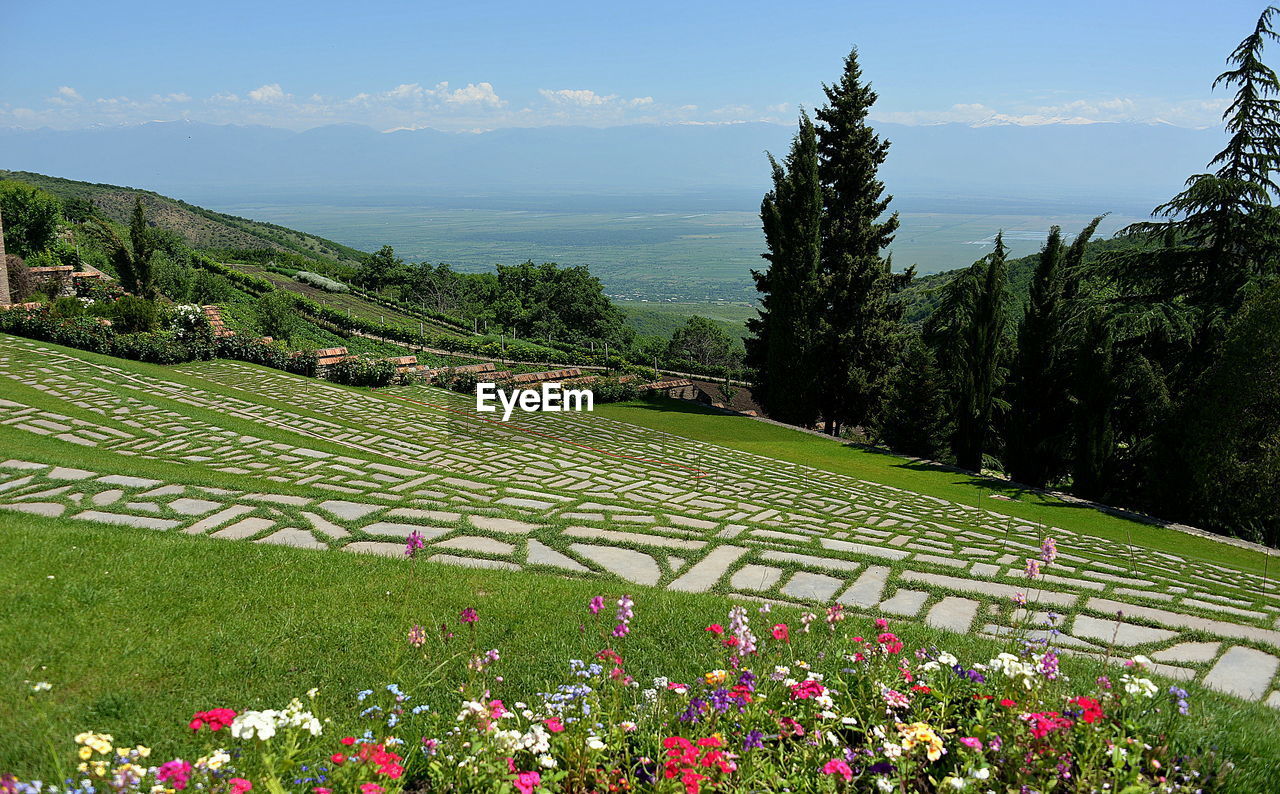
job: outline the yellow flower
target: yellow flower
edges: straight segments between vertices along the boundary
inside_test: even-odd
[[[135,751],[139,757],[143,758],[147,758],[151,753],[151,749],[142,745],[138,745],[135,749]]]
[[[726,670],[718,669],[707,673],[704,676],[706,683],[711,686],[716,686],[722,684],[727,678]]]
[[[91,748],[87,746],[81,746],[78,752],[79,758],[83,761],[87,761],[91,757],[93,752]]]

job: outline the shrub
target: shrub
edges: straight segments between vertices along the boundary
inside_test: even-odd
[[[258,325],[263,334],[279,339],[288,340],[298,331],[299,317],[295,299],[291,294],[277,290],[261,294],[256,300],[255,307]]]
[[[596,403],[622,402],[636,399],[639,395],[638,387],[631,381],[624,382],[614,378],[602,378],[589,384],[588,388],[594,393]]]
[[[350,289],[348,286],[335,280],[313,272],[307,271],[299,271],[293,276],[296,280],[318,287],[328,292],[339,293],[349,293]]]
[[[351,356],[329,367],[327,378],[333,382],[348,385],[366,387],[388,386],[396,379],[396,365],[385,359],[379,359],[363,356]]]
[[[155,328],[159,320],[160,311],[156,303],[147,299],[125,294],[111,305],[110,317],[117,332],[124,333],[148,332]]]
[[[447,387],[451,390],[463,394],[473,394],[476,390],[479,379],[475,373],[467,372],[462,372],[458,373],[450,373],[446,375],[447,381]]]
[[[70,297],[59,297],[52,301],[49,309],[51,317],[59,319],[82,316],[86,313],[85,303],[78,298]]]
[[[216,304],[227,302],[235,298],[237,290],[234,284],[227,278],[217,273],[200,270],[195,273],[191,280],[189,291],[189,299],[195,303],[202,305]]]

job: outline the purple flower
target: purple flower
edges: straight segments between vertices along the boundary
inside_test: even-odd
[[[1059,661],[1056,653],[1050,650],[1044,653],[1039,662],[1039,668],[1041,673],[1049,680],[1057,680],[1059,669]]]
[[[405,549],[405,555],[411,558],[415,557],[417,552],[425,547],[425,541],[423,536],[415,529],[408,537]]]
[[[630,632],[629,624],[633,616],[633,602],[629,595],[624,595],[617,602],[617,609],[615,617],[617,624],[613,630],[612,635],[616,638],[621,638],[626,636]]]
[[[679,721],[686,722],[696,723],[700,721],[701,714],[706,705],[704,701],[698,698],[694,698],[690,702],[685,711],[679,717]]]
[[[1055,538],[1049,537],[1044,539],[1041,546],[1041,558],[1046,565],[1053,564],[1058,555]]]
[[[756,675],[750,670],[744,670],[738,676],[737,685],[746,687],[749,692],[754,692],[755,690]]]
[[[1179,713],[1184,716],[1189,713],[1188,693],[1183,689],[1176,686],[1171,686],[1168,691],[1174,701]]]
[[[459,617],[460,622],[465,623],[474,624],[478,619],[478,614],[476,609],[468,607],[462,610]]]
[[[1039,559],[1029,558],[1026,561],[1025,574],[1028,579],[1034,579],[1040,575],[1041,571]]]
[[[762,748],[764,735],[762,731],[756,730],[749,731],[744,739],[743,746],[743,750]]]
[[[601,596],[596,596],[591,599],[589,603],[589,611],[594,615],[599,613],[603,609],[604,603],[604,598]]]
[[[415,624],[408,632],[408,640],[409,644],[416,648],[420,648],[426,641],[426,634],[424,629],[419,625]]]

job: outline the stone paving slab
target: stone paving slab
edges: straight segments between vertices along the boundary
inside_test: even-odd
[[[285,528],[265,537],[258,539],[254,543],[281,545],[302,548],[321,550],[328,549],[327,545],[316,540],[312,534],[305,530],[294,528]]]
[[[447,554],[435,554],[428,558],[428,561],[464,567],[485,569],[520,570],[519,566],[510,562],[498,560],[465,557]]]
[[[575,553],[599,565],[607,571],[631,582],[648,585],[656,585],[661,578],[661,571],[655,560],[648,555],[630,549],[577,543],[572,543],[569,548]]]
[[[791,577],[780,589],[783,594],[804,601],[815,601],[819,603],[825,603],[831,600],[835,594],[843,585],[842,580],[826,575],[804,571],[797,571]]]
[[[491,538],[476,536],[459,536],[433,544],[435,548],[444,548],[470,551],[501,556],[510,556],[515,552],[515,545],[502,542]]]
[[[275,520],[258,517],[248,517],[222,529],[212,533],[211,537],[222,539],[242,539],[250,537],[272,527],[276,524]]]
[[[1163,629],[1152,628],[1114,620],[1104,620],[1086,615],[1079,615],[1075,618],[1072,633],[1077,636],[1109,642],[1126,647],[1165,642],[1178,636],[1176,632]]]
[[[175,520],[144,516],[138,516],[97,511],[86,511],[71,517],[80,520],[95,521],[101,523],[114,524],[146,529],[167,530],[179,526],[181,522]]]
[[[590,569],[573,559],[549,547],[535,539],[528,539],[527,544],[527,563],[532,564],[540,564],[583,573],[591,573]]]
[[[908,590],[904,588],[899,588],[892,597],[882,602],[879,606],[880,611],[888,614],[906,617],[916,616],[929,598],[929,592]]]
[[[749,551],[745,548],[728,545],[722,545],[715,548],[670,584],[667,589],[689,592],[705,592],[715,586],[730,566]]]
[[[1162,650],[1153,652],[1150,656],[1153,660],[1167,662],[1198,663],[1206,663],[1212,661],[1216,657],[1221,646],[1220,642],[1183,642]]]
[[[875,607],[879,601],[887,583],[890,572],[890,568],[883,566],[869,566],[849,588],[839,596],[838,601],[843,604],[867,609]]]
[[[968,632],[976,616],[980,606],[979,602],[969,599],[953,596],[947,596],[942,599],[929,610],[925,617],[925,623],[932,627],[962,633]]]
[[[1207,687],[1248,700],[1260,700],[1271,688],[1271,682],[1280,664],[1280,659],[1252,648],[1241,646],[1233,646],[1227,650],[1205,677],[1202,683]]]
[[[730,586],[735,589],[764,592],[773,588],[779,580],[783,572],[780,568],[751,564],[746,564],[732,574],[730,578]]]

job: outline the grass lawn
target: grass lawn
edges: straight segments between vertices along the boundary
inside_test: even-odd
[[[1132,545],[1140,556],[1143,548],[1155,549],[1256,573],[1275,572],[1275,568],[1262,553],[1115,516],[1085,506],[1011,487],[1005,482],[915,462],[853,444],[842,443],[745,417],[725,414],[686,400],[661,399],[598,405],[595,412],[609,418],[731,448],[877,482],[1020,518],[1028,519]],[[1010,500],[988,498],[993,494],[1001,494]]]
[[[70,758],[70,737],[83,729],[112,733],[120,743],[147,742],[160,754],[193,752],[183,726],[193,711],[215,707],[278,707],[315,685],[337,730],[364,730],[356,719],[354,692],[394,682],[443,710],[457,706],[451,688],[461,680],[461,661],[445,665],[449,675],[429,687],[421,683],[428,669],[464,649],[465,634],[455,620],[464,607],[478,608],[477,647],[501,649],[502,691],[493,693],[511,702],[563,680],[568,658],[584,658],[602,647],[584,607],[591,595],[620,595],[619,584],[532,574],[466,570],[366,556],[222,542],[143,530],[73,526],[51,519],[0,514],[0,587],[8,595],[0,605],[0,737],[0,771],[47,777]],[[634,586],[627,588],[637,601],[633,633],[617,645],[641,680],[657,675],[686,680],[725,662],[702,628],[723,619],[731,602],[721,596],[681,594]],[[1174,747],[1201,756],[1212,748],[1239,766],[1232,791],[1263,791],[1280,771],[1280,746],[1265,739],[1276,722],[1274,710],[1190,686],[1195,718],[1180,722]],[[1006,647],[992,641],[940,633],[906,621],[894,626],[911,647],[934,644],[964,657],[984,658]],[[460,632],[448,647],[432,637],[425,661],[414,657],[402,637],[411,623],[436,627],[447,620]],[[1068,658],[1063,668],[1085,689],[1099,669],[1094,662]],[[796,658],[816,653],[829,635],[796,636]],[[849,635],[872,631],[869,618],[852,618],[843,626]],[[50,681],[53,691],[31,696],[24,681]],[[779,608],[767,620],[794,622],[795,610]]]

